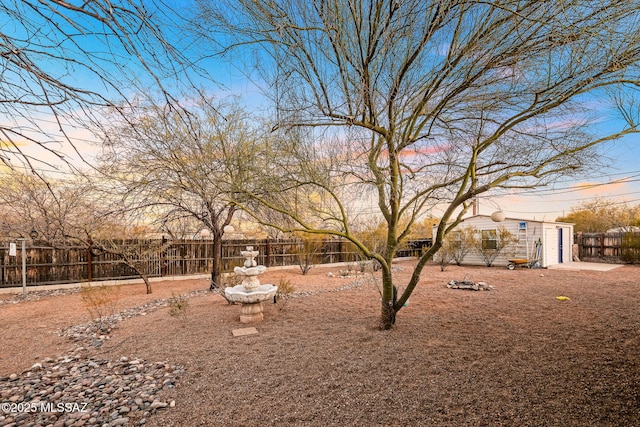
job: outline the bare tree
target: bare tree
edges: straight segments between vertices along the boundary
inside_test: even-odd
[[[279,198],[250,194],[267,207],[289,217],[289,229],[342,236],[354,242],[366,256],[380,261],[383,280],[381,326],[388,329],[416,286],[425,263],[439,250],[446,234],[459,222],[474,196],[495,189],[534,187],[559,176],[575,174],[592,159],[598,145],[638,131],[636,103],[625,101],[625,95],[638,90],[640,39],[637,3],[612,0],[539,2],[510,0],[486,2],[455,0],[368,0],[364,1],[248,0],[200,0],[203,25],[219,53],[235,59],[234,51],[259,70],[278,113],[275,129],[290,142],[285,155],[273,156],[271,170],[281,173]],[[397,300],[391,269],[393,254],[420,214],[439,206],[442,210],[433,246],[420,257],[410,280]],[[352,233],[348,207],[354,195],[372,197],[387,225],[385,250],[375,253]],[[626,125],[610,134],[589,134],[591,99],[603,103],[609,90],[621,95],[614,104],[625,109]],[[321,193],[313,215],[301,216],[292,200],[315,203],[308,195]],[[290,138],[295,129],[309,129],[304,138]]]
[[[147,295],[152,293],[152,288],[150,280],[150,275],[159,273],[160,263],[160,254],[170,245],[163,240],[156,239],[152,240],[146,239],[144,234],[136,233],[130,229],[127,234],[129,239],[119,239],[114,236],[105,237],[99,240],[89,239],[82,239],[90,248],[95,256],[105,253],[113,255],[118,259],[120,263],[125,265],[135,272],[143,281]],[[154,270],[154,265],[159,268]]]
[[[119,262],[132,269],[144,282],[148,295],[152,291],[149,276],[156,271],[150,271],[151,260],[158,259],[166,243],[159,241],[146,241],[141,244],[136,242],[146,237],[148,228],[131,226],[136,218],[119,213],[114,215],[111,203],[93,192],[91,184],[78,178],[71,181],[48,181],[40,177],[15,171],[9,171],[0,177],[0,202],[4,207],[7,218],[16,218],[6,229],[7,236],[27,237],[32,230],[38,231],[38,240],[55,248],[76,247],[84,247],[95,255],[106,253],[113,255]]]
[[[134,243],[148,236],[148,228],[134,226],[142,220],[122,212],[114,214],[114,204],[118,204],[117,199],[108,199],[94,192],[91,183],[83,180],[79,177],[66,181],[52,180],[48,183],[45,176],[37,176],[16,171],[9,171],[0,177],[0,202],[4,208],[8,218],[15,218],[3,232],[10,237],[28,237],[32,229],[38,233],[38,240],[53,247],[59,248],[83,246],[95,255],[106,253],[114,255],[118,261],[130,268],[144,280],[147,294],[152,292],[149,276],[156,272],[149,269],[154,258],[158,259],[165,243],[161,241],[146,241],[142,244]]]
[[[0,3],[0,19],[3,24],[0,30],[0,69],[2,74],[0,88],[0,161],[12,168],[17,167],[34,171],[63,162],[73,166],[66,156],[72,154],[81,158],[87,133],[79,131],[99,122],[102,107],[123,103],[137,92],[156,91],[167,101],[173,101],[170,91],[184,83],[191,84],[188,75],[194,64],[187,57],[189,41],[184,33],[178,34],[187,10],[178,13],[162,0],[141,1],[127,0],[114,3],[105,0],[78,2],[59,0],[8,0]]]
[[[605,232],[610,229],[633,230],[634,226],[640,226],[640,205],[631,205],[610,200],[599,198],[592,201],[585,202],[572,209],[568,215],[558,218],[558,221],[575,223],[574,227],[576,232]]]
[[[142,103],[129,109],[127,123],[115,123],[106,135],[99,168],[107,179],[102,188],[120,201],[116,211],[142,213],[149,223],[160,229],[168,229],[173,224],[187,220],[197,225],[196,232],[205,227],[210,230],[212,241],[212,259],[211,290],[221,285],[221,245],[225,227],[230,224],[239,208],[233,195],[237,188],[250,185],[253,179],[253,165],[261,139],[258,127],[236,103],[214,103],[203,97],[194,101],[189,111],[177,111],[164,105]]]
[[[79,226],[86,232],[102,228],[107,219],[100,215],[96,215],[94,210],[91,206],[91,198],[86,186],[77,179],[48,181],[46,176],[37,176],[10,170],[0,175],[0,203],[4,208],[7,227],[3,231],[3,235],[11,237],[27,237],[32,229],[37,231],[40,239],[55,245],[63,245],[70,237],[75,235]]]

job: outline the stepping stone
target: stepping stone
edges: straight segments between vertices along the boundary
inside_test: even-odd
[[[250,327],[246,328],[241,328],[232,330],[232,333],[234,337],[245,336],[247,335],[258,334],[258,330],[254,327]]]

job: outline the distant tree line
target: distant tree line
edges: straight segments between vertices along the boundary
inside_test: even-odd
[[[558,217],[556,221],[574,223],[574,232],[595,233],[602,233],[614,229],[621,231],[631,231],[640,226],[640,204],[634,205],[628,204],[606,199],[597,199],[593,201],[586,202],[573,209],[568,215],[564,216]]]

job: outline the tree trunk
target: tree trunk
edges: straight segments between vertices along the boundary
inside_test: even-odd
[[[395,324],[396,316],[396,311],[392,303],[386,303],[383,301],[381,306],[381,310],[380,329],[385,330],[389,330]]]
[[[380,329],[385,330],[389,330],[395,323],[397,311],[395,307],[397,299],[397,288],[393,284],[392,274],[390,269],[384,268],[382,275],[382,284],[383,290],[382,295],[381,308]]]
[[[213,235],[212,250],[212,266],[211,277],[210,290],[213,290],[222,286],[222,280],[221,271],[222,267],[221,263],[222,243],[221,233],[218,233],[214,231]]]
[[[146,274],[141,274],[141,276],[145,284],[146,290],[146,294],[151,294],[152,292],[150,281]]]

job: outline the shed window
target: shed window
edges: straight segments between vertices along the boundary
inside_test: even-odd
[[[482,230],[482,249],[497,249],[497,232],[494,228],[494,230]]]
[[[462,233],[459,231],[455,231],[454,234],[454,238],[452,244],[453,248],[458,249],[462,247]]]

